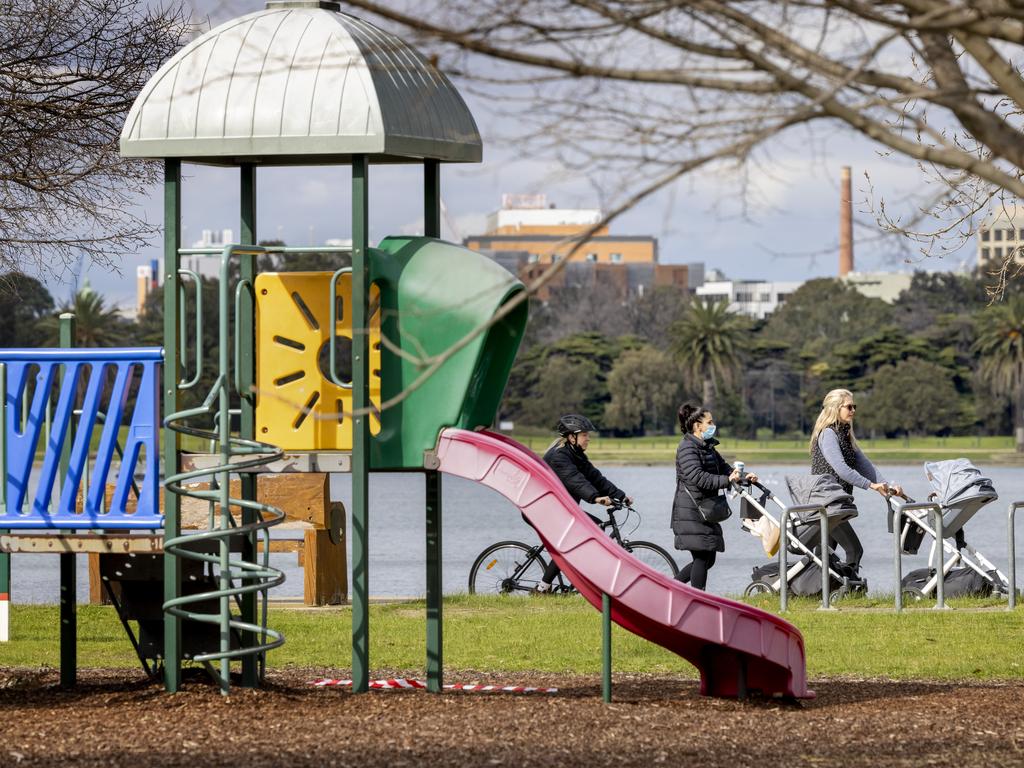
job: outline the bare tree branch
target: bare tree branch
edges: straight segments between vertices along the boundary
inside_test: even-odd
[[[439,60],[501,117],[509,139],[557,159],[564,167],[607,178],[625,194],[716,150],[773,130],[779,136],[792,126],[789,115],[815,112],[797,123],[841,127],[869,138],[894,155],[912,159],[936,188],[927,190],[907,217],[880,206],[876,211],[892,231],[900,231],[897,221],[914,221],[911,238],[963,240],[980,209],[1000,194],[1024,199],[1024,79],[1021,74],[1024,39],[1024,7],[1009,0],[886,0],[788,0],[776,3],[739,0],[522,0],[510,4],[502,0],[344,0],[346,4],[412,34],[438,54]],[[916,228],[931,218],[937,223],[930,232]],[[752,144],[764,151],[764,140]]]
[[[87,0],[69,5],[52,0],[0,0],[0,270],[21,270],[57,274],[85,253],[99,264],[116,265],[120,256],[143,246],[159,229],[132,212],[141,193],[159,177],[159,165],[120,158],[118,141],[123,121],[137,94],[164,60],[178,49],[189,29],[181,9],[148,9],[134,0]]]

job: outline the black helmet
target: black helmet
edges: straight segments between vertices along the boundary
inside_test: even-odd
[[[576,414],[569,414],[561,417],[556,428],[560,435],[565,436],[580,432],[597,432],[597,429],[593,423],[584,416]]]

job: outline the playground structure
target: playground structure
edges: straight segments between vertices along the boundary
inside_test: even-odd
[[[165,688],[179,690],[183,656],[204,663],[226,693],[237,661],[243,686],[258,685],[268,652],[285,641],[266,621],[267,593],[284,578],[269,562],[270,530],[285,514],[257,497],[258,478],[273,472],[346,472],[352,475],[352,680],[356,692],[369,689],[368,471],[424,473],[426,527],[427,687],[437,693],[443,686],[441,566],[442,471],[486,484],[517,504],[580,593],[618,624],[689,659],[701,672],[704,694],[739,697],[755,689],[770,695],[808,697],[803,641],[795,627],[766,612],[691,588],[655,572],[608,540],[571,499],[545,464],[515,442],[480,430],[492,423],[526,324],[525,286],[487,257],[440,240],[440,163],[480,161],[481,143],[472,116],[450,82],[404,42],[340,11],[333,2],[271,1],[266,10],[232,20],[193,41],[161,68],[139,95],[122,131],[122,154],[164,160],[164,348],[144,350],[14,350],[6,353],[4,441],[16,449],[10,464],[1,450],[6,479],[0,529],[47,528],[62,554],[62,682],[74,683],[74,551],[103,551],[137,558],[124,567],[161,575],[159,600],[148,591],[134,615],[141,633],[136,641],[162,662]],[[257,246],[257,169],[260,165],[334,165],[351,167],[352,247],[269,248]],[[241,242],[216,250],[181,248],[182,163],[202,163],[239,168]],[[424,237],[387,237],[372,249],[368,237],[369,170],[376,163],[422,164]],[[204,360],[201,329],[213,313],[185,290],[199,276],[181,268],[181,256],[218,257],[217,360]],[[47,482],[28,509],[26,492],[53,376],[63,381],[41,471]],[[333,254],[340,266],[326,273],[259,273],[258,260],[273,253],[284,260],[301,251]],[[121,389],[107,387],[104,376],[92,375],[78,410],[79,369],[116,365]],[[209,524],[200,532],[182,532],[184,499],[207,506]],[[105,490],[120,427],[128,425],[128,442],[109,504]],[[28,417],[21,414],[31,367],[40,367]],[[99,458],[90,462],[88,446],[103,413]],[[164,457],[163,514],[159,513],[157,451]],[[115,403],[134,402],[130,422]],[[59,502],[50,500],[56,474],[61,478]],[[190,314],[196,327],[194,345],[186,329]],[[85,476],[82,510],[74,504]],[[139,452],[146,470],[135,483]],[[217,449],[197,453],[198,440]]]

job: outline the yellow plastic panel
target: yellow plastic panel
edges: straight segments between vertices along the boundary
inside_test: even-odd
[[[260,273],[254,282],[257,302],[257,394],[256,417],[257,438],[282,448],[296,450],[352,450],[352,392],[350,388],[337,386],[328,378],[329,360],[329,292],[331,273],[327,272]],[[377,286],[373,284],[370,295],[370,399],[375,412],[370,415],[370,434],[380,433],[379,411],[381,392],[380,369],[380,301]],[[340,345],[351,345],[352,336],[351,307],[351,274],[343,274],[337,282],[336,336]],[[337,369],[344,382],[348,377],[343,361],[352,359],[349,354],[337,354]]]

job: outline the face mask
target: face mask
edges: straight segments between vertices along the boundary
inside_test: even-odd
[[[716,425],[712,424],[707,427],[703,432],[701,436],[705,441],[714,437],[717,431]]]

